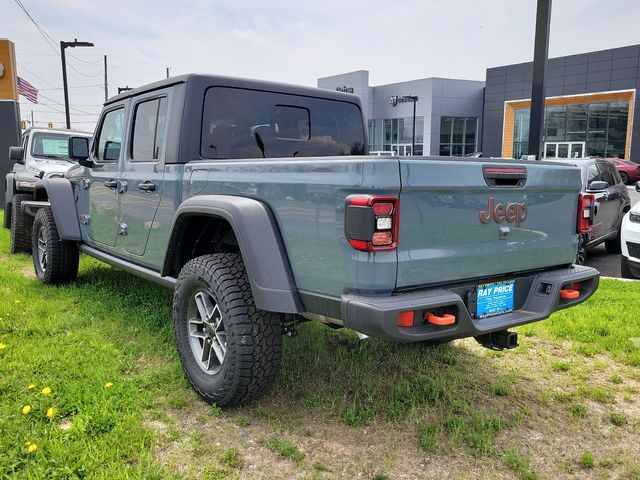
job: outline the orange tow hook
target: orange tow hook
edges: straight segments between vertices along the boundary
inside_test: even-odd
[[[443,326],[455,324],[456,320],[455,316],[451,314],[445,314],[441,316],[436,315],[431,312],[427,312],[425,315],[427,322],[434,325]]]
[[[560,290],[560,297],[565,300],[570,300],[578,298],[580,296],[580,292],[578,290],[568,289],[564,289]]]

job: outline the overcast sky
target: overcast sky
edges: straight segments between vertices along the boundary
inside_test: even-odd
[[[78,58],[68,58],[72,127],[92,130],[104,99],[102,55],[108,55],[109,95],[116,93],[117,87],[142,85],[165,77],[168,66],[172,76],[193,71],[280,81],[315,86],[318,77],[362,69],[370,70],[370,83],[374,85],[434,76],[482,80],[488,67],[530,61],[533,53],[536,0],[386,0],[324,0],[312,2],[289,0],[128,0],[20,0],[33,18],[55,41],[55,49],[48,44],[14,0],[0,0],[0,35],[15,42],[19,75],[40,90],[40,103],[34,106],[21,96],[22,118],[28,120],[33,109],[36,123],[53,121],[56,126],[64,125],[63,102],[58,41],[92,41],[96,47],[67,49]],[[559,56],[640,43],[640,0],[555,0],[553,7],[550,56]]]

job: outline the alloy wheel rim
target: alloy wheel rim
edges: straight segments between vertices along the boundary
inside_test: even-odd
[[[37,257],[38,263],[42,271],[45,272],[47,267],[47,255],[46,248],[47,244],[44,232],[44,227],[40,227],[38,232],[37,247]]]
[[[188,307],[188,327],[189,341],[192,353],[198,365],[206,374],[213,375],[219,372],[223,365],[227,349],[226,332],[221,311],[213,295],[205,290],[198,290],[190,299]]]

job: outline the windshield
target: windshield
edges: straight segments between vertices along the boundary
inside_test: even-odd
[[[68,152],[68,143],[69,135],[45,132],[35,132],[31,142],[30,152],[31,156],[37,159],[39,158],[46,159],[57,159],[69,161]]]

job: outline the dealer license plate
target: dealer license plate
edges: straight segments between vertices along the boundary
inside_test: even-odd
[[[500,282],[480,285],[476,287],[477,300],[476,313],[476,318],[485,318],[513,311],[514,305],[514,301],[515,281],[510,281],[506,282]]]

